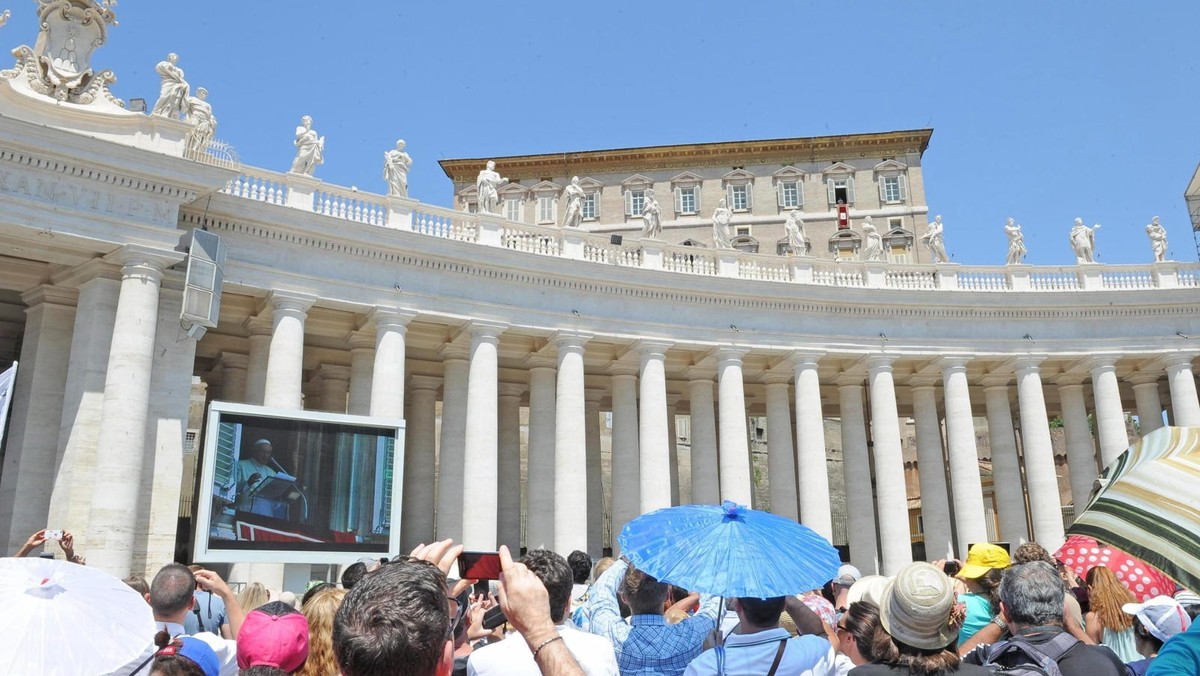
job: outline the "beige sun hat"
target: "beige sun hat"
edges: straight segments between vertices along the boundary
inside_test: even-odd
[[[946,647],[958,636],[961,622],[951,620],[951,614],[956,602],[952,580],[941,570],[927,563],[915,562],[902,569],[883,591],[880,606],[880,618],[882,626],[893,639],[922,650],[934,650]]]
[[[882,599],[883,591],[892,578],[880,575],[869,575],[861,578],[849,587],[847,591],[847,606],[858,601],[867,601],[879,605]]]

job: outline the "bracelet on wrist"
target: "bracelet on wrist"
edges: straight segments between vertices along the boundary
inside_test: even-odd
[[[555,635],[555,636],[542,642],[532,651],[532,655],[535,660],[539,652],[548,645],[553,642],[562,640],[562,635]]]

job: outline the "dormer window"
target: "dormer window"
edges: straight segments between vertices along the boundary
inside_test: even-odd
[[[777,199],[777,205],[781,211],[800,208],[803,204],[803,172],[791,165],[784,167],[778,171],[774,172],[773,177],[775,183]]]
[[[685,172],[672,178],[671,182],[674,198],[675,216],[691,216],[698,215],[701,210],[701,201],[700,201],[702,177],[690,172]]]
[[[749,212],[753,209],[752,196],[752,188],[754,175],[742,169],[736,169],[722,176],[723,183],[725,184],[727,205],[733,212]]]
[[[855,168],[844,163],[838,162],[823,170],[826,181],[828,203],[831,207],[841,203],[852,205],[855,201],[854,182]]]
[[[888,159],[873,168],[875,174],[879,192],[880,203],[884,205],[904,203],[907,199],[906,165],[893,159]]]

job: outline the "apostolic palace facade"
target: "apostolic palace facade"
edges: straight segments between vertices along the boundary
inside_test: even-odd
[[[598,554],[631,517],[682,501],[752,503],[753,473],[747,416],[766,416],[769,508],[832,538],[831,479],[827,470],[829,420],[839,427],[850,558],[861,570],[893,572],[911,559],[915,537],[932,557],[988,539],[975,419],[987,419],[993,489],[1002,540],[1035,539],[1053,549],[1064,538],[1050,420],[1062,420],[1071,502],[1084,502],[1100,469],[1131,444],[1126,417],[1137,416],[1142,433],[1161,425],[1200,426],[1195,358],[1200,355],[1200,264],[965,265],[933,261],[919,240],[929,218],[920,161],[932,130],[444,162],[454,184],[454,209],[327,184],[305,173],[243,167],[207,137],[197,146],[196,120],[130,111],[109,94],[102,74],[66,82],[54,67],[19,58],[15,70],[0,73],[0,370],[19,361],[0,484],[0,538],[9,552],[46,525],[73,530],[91,564],[121,575],[143,573],[175,558],[190,398],[196,377],[213,400],[376,416],[405,421],[401,547],[443,536],[462,541],[470,549],[543,545]],[[195,228],[218,235],[228,252],[219,282],[219,319],[206,332],[183,322],[187,234]],[[910,521],[900,425],[911,418],[915,431],[920,504],[919,526]],[[479,213],[476,175],[495,159],[502,184],[496,213]],[[583,224],[564,228],[567,187],[578,176],[583,190]],[[885,243],[879,260],[861,260],[862,224],[869,215]],[[689,426],[690,485],[680,494],[676,425]],[[733,247],[714,246],[712,213],[725,201]],[[647,189],[661,204],[661,235],[643,237]],[[787,213],[796,210],[805,223],[805,252],[788,246]],[[601,466],[600,428],[611,414],[611,472]],[[101,7],[83,0],[60,1],[76,9]]]

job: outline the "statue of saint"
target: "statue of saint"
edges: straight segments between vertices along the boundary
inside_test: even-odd
[[[170,52],[164,61],[157,64],[156,69],[161,79],[160,95],[153,108],[151,114],[178,120],[185,111],[190,88],[184,77],[184,71],[177,66],[178,55]]]
[[[1159,216],[1152,217],[1151,223],[1146,226],[1146,232],[1150,240],[1154,257],[1154,262],[1165,262],[1168,244],[1166,230],[1159,222]]]
[[[941,263],[948,262],[948,256],[944,247],[943,226],[941,219],[941,215],[937,215],[933,222],[929,223],[926,233],[919,239],[926,243],[931,250],[932,262],[937,263]]]
[[[883,239],[871,221],[871,216],[866,216],[861,227],[864,234],[864,242],[860,257],[864,261],[884,261]]]
[[[655,197],[653,189],[647,189],[645,193],[642,212],[643,222],[643,227],[642,236],[645,238],[660,239],[662,230],[661,215],[661,208]]]
[[[734,248],[732,244],[729,229],[732,217],[732,211],[727,207],[727,203],[725,199],[721,199],[718,204],[712,215],[713,227],[713,236],[714,246],[719,249],[730,249]]]
[[[1084,225],[1082,218],[1076,218],[1069,234],[1069,240],[1077,260],[1077,264],[1094,263],[1095,245],[1095,231],[1102,226],[1098,224],[1091,228]]]
[[[294,144],[297,148],[297,152],[289,172],[313,176],[316,166],[323,164],[323,148],[325,141],[324,136],[319,137],[316,131],[312,129],[312,117],[305,115],[301,121],[301,125],[296,128]]]
[[[1005,233],[1008,239],[1008,251],[1006,265],[1013,265],[1022,264],[1027,251],[1024,243],[1024,239],[1021,225],[1015,223],[1014,218],[1008,218],[1004,228]]]
[[[212,112],[212,106],[207,101],[208,92],[205,88],[201,87],[196,90],[196,96],[188,97],[185,112],[185,121],[192,125],[192,129],[188,133],[186,139],[186,153],[191,156],[204,153],[210,141],[214,138],[218,122]]]
[[[7,9],[2,13],[0,13],[0,27],[4,27],[11,16],[11,11]]]
[[[784,225],[789,249],[793,255],[807,255],[808,251],[808,241],[806,236],[804,223],[798,210],[793,209],[789,211]]]
[[[563,227],[579,227],[583,219],[583,202],[585,198],[585,194],[580,184],[580,180],[578,176],[574,176],[564,191],[564,195],[566,204],[563,222]]]
[[[478,195],[478,213],[496,214],[499,203],[497,189],[510,181],[506,178],[502,177],[495,170],[495,161],[489,160],[486,164],[486,168],[479,172],[476,184]]]
[[[388,185],[388,196],[408,197],[407,179],[408,172],[412,164],[412,159],[404,150],[406,142],[402,139],[397,141],[395,149],[386,151],[383,176]]]

